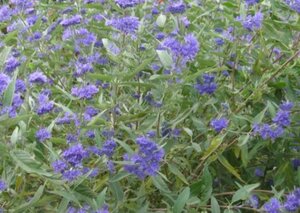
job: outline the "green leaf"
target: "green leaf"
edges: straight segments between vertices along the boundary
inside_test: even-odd
[[[169,166],[168,167],[170,171],[171,172],[182,181],[186,184],[188,184],[188,182],[185,177],[180,171],[177,167],[177,166],[171,163],[167,165]]]
[[[173,62],[171,55],[165,50],[158,50],[156,51],[158,55],[160,60],[162,63],[166,68],[170,68],[172,66]]]
[[[20,168],[29,173],[34,173],[43,176],[49,177],[53,177],[53,174],[45,171],[47,170],[42,168],[44,167],[43,163],[39,162],[31,155],[27,152],[22,150],[12,150],[10,153],[10,154],[12,158]]]
[[[129,173],[125,171],[123,171],[119,172],[119,173],[115,175],[111,178],[110,179],[109,181],[112,182],[117,182],[121,180],[126,177],[130,176],[130,173]]]
[[[232,203],[233,203],[240,200],[245,200],[249,198],[251,191],[260,186],[260,183],[255,183],[257,184],[251,184],[243,186],[242,188],[236,191],[232,198]]]
[[[97,207],[98,209],[102,207],[105,202],[105,198],[107,190],[107,186],[106,189],[105,187],[97,197],[96,200]]]
[[[205,166],[203,172],[202,176],[200,177],[198,181],[192,184],[191,183],[190,189],[191,187],[191,195],[200,197],[201,201],[205,203],[207,201],[208,201],[211,195],[212,191],[212,186],[213,180],[208,168],[208,166]]]
[[[213,138],[209,146],[205,152],[202,158],[202,160],[204,160],[208,157],[214,152],[216,151],[221,144],[223,140],[223,137],[225,136],[220,137],[218,136],[214,138]]]
[[[21,205],[16,209],[13,212],[19,213],[17,212],[22,212],[27,209],[34,206],[34,204],[35,204],[39,201],[43,194],[45,186],[43,185],[44,186],[40,186],[30,201],[26,203]]]
[[[4,48],[0,54],[0,65],[3,66],[7,59],[7,58],[9,55],[11,51],[12,47],[8,46],[4,46]]]
[[[122,202],[124,198],[124,194],[121,186],[118,182],[111,182],[113,183],[109,183],[110,189],[112,190],[114,198],[119,202]]]
[[[219,155],[218,158],[219,161],[228,171],[242,182],[244,183],[244,182],[241,178],[238,172],[227,160],[223,155]]]
[[[166,15],[161,14],[157,17],[156,24],[160,27],[164,27],[164,26],[166,22]]]
[[[182,212],[184,207],[186,203],[189,198],[190,194],[190,188],[188,187],[186,187],[179,195],[175,202],[175,204],[173,208],[173,212],[176,213],[180,213]]]
[[[211,212],[214,213],[220,213],[221,212],[220,207],[218,203],[218,202],[214,196],[212,196],[211,199]]]
[[[4,93],[3,98],[3,105],[7,107],[11,106],[13,101],[15,90],[15,85],[18,74],[18,70],[17,69],[14,73],[13,79],[12,80]]]

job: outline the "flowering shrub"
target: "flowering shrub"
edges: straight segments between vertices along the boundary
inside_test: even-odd
[[[174,0],[10,0],[0,6],[1,41],[0,46],[0,150],[0,207],[2,212],[102,212],[229,212],[297,212],[300,208],[300,106],[300,59],[300,0],[275,1],[263,0],[222,1]]]

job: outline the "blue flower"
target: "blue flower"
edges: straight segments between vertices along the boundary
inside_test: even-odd
[[[166,11],[171,13],[174,14],[181,14],[185,12],[186,8],[186,7],[185,3],[181,0],[179,1],[173,0],[172,1],[171,0],[167,6],[167,7]]]
[[[0,192],[1,192],[7,189],[7,184],[5,183],[6,182],[0,179]]]
[[[211,127],[217,132],[221,132],[222,130],[228,126],[229,122],[226,118],[222,118],[218,119],[213,119],[210,123]]]
[[[48,128],[43,128],[39,129],[36,133],[36,137],[39,142],[44,142],[46,140],[51,138],[52,137],[51,133],[46,129]]]
[[[280,212],[281,205],[280,201],[276,198],[271,198],[263,207],[266,212],[269,213],[280,213],[281,211]]]
[[[241,21],[244,28],[250,31],[253,31],[261,28],[262,27],[263,15],[261,12],[257,12],[256,14],[252,16],[253,15],[248,15],[248,16],[244,18],[246,19],[241,19],[239,16],[237,20]]]
[[[10,57],[6,60],[4,70],[5,72],[12,73],[15,69],[21,65],[21,64],[18,59],[12,56],[13,57]]]
[[[74,25],[80,24],[82,19],[82,16],[80,15],[75,15],[71,17],[63,20],[60,23],[61,25],[66,28],[67,27]]]
[[[84,159],[88,157],[89,154],[88,153],[83,147],[82,144],[79,143],[72,146],[65,150],[62,154],[62,156],[66,162],[67,162],[73,166],[76,166],[81,164]]]
[[[143,2],[142,0],[115,0],[116,3],[122,8],[134,7],[135,6]]]
[[[126,34],[135,35],[136,32],[138,28],[140,23],[138,18],[133,16],[125,16],[127,17],[115,18],[110,20],[106,22],[106,25],[111,26],[120,31]]]
[[[65,161],[59,160],[57,160],[53,162],[52,165],[53,170],[57,173],[61,173],[65,171],[68,167],[67,163]]]
[[[139,148],[138,152],[130,156],[127,154],[124,155],[124,160],[126,161],[130,161],[131,163],[127,165],[124,166],[124,169],[128,172],[136,175],[138,178],[143,179],[148,175],[152,176],[156,175],[160,167],[160,163],[163,159],[164,155],[164,150],[158,146],[155,142],[146,137],[142,136],[141,136],[136,139],[136,143],[138,144]]]
[[[29,82],[31,83],[44,84],[48,82],[48,79],[46,75],[43,74],[45,73],[38,71],[34,72],[29,75]]]
[[[96,95],[99,91],[99,89],[94,85],[86,85],[88,86],[80,87],[82,88],[76,87],[72,88],[71,93],[73,95],[81,99],[92,99],[94,95]]]
[[[300,0],[285,0],[285,2],[289,5],[291,9],[299,13],[300,13]]]
[[[213,75],[207,74],[203,74],[202,78],[203,78],[202,84],[201,82],[198,82],[194,87],[201,95],[204,94],[209,94],[209,95],[214,93],[217,88],[217,85],[214,80],[215,80],[215,76]]]
[[[259,1],[260,0],[245,0],[245,1],[248,6],[257,4]]]
[[[9,84],[11,80],[9,76],[5,74],[1,73],[0,74],[0,95],[2,95],[4,91],[5,91]]]

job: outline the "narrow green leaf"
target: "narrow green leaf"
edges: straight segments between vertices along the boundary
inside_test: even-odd
[[[189,198],[190,194],[190,188],[188,187],[186,187],[179,195],[175,202],[175,204],[173,208],[173,212],[176,213],[181,213],[183,210],[186,203]]]
[[[220,213],[221,212],[220,207],[218,203],[218,202],[214,196],[212,196],[211,199],[211,209],[212,213]]]

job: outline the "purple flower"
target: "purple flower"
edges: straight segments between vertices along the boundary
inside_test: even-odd
[[[259,197],[256,195],[251,195],[250,197],[246,202],[247,205],[249,205],[253,208],[258,209],[259,207]]]
[[[75,62],[75,72],[73,74],[74,77],[79,77],[88,72],[93,72],[93,67],[92,63],[86,60],[87,59],[80,58],[79,60]]]
[[[87,86],[79,88],[80,87],[76,87],[72,88],[71,93],[73,95],[81,99],[92,99],[93,96],[99,92],[99,89],[94,85],[87,85]]]
[[[286,111],[290,111],[293,107],[294,104],[292,102],[286,101],[288,102],[284,102],[280,105],[280,109]]]
[[[83,159],[86,159],[84,158],[88,157],[88,152],[83,148],[82,144],[79,143],[72,146],[66,150],[62,153],[62,157],[65,158],[63,159],[73,166],[76,166],[81,164]]]
[[[300,159],[292,159],[291,164],[292,162],[293,169],[296,170],[300,167]]]
[[[62,174],[64,179],[68,181],[72,181],[79,177],[81,174],[82,176],[82,172],[80,170],[76,169],[72,170],[68,170],[63,172]]]
[[[15,69],[21,65],[21,64],[17,58],[13,57],[9,57],[5,63],[4,71],[9,73],[13,73],[11,72],[15,71]]]
[[[164,39],[165,35],[163,32],[158,32],[160,33],[157,33],[155,37],[156,37],[156,39],[160,40]]]
[[[143,2],[142,0],[115,0],[116,4],[117,4],[122,8],[134,7],[135,6]]]
[[[94,137],[95,139],[95,134],[94,130],[89,130],[85,133],[86,137],[93,139]]]
[[[114,163],[110,160],[108,162],[107,160],[107,165],[108,171],[112,174],[114,174],[116,172],[115,169]]]
[[[24,81],[20,79],[17,79],[16,82],[15,88],[15,92],[18,93],[18,92],[22,93],[26,91],[26,85]],[[1,92],[1,88],[0,90]]]
[[[288,193],[286,200],[283,205],[285,209],[289,212],[296,212],[300,207],[300,196],[293,192],[289,194]]]
[[[238,17],[238,20],[241,21],[244,28],[250,31],[253,31],[261,28],[262,27],[263,15],[261,12],[257,12],[254,16],[249,15],[244,19],[240,19],[242,18]]]
[[[281,205],[280,201],[276,198],[272,197],[274,198],[272,198],[266,203],[265,204],[263,207],[266,212],[269,213],[280,213],[281,211],[280,212]]]
[[[78,134],[72,134],[68,133],[66,137],[67,144],[68,143],[73,143],[78,142]]]
[[[49,95],[51,94],[46,94],[42,92],[41,92],[38,97],[39,107],[38,105],[37,113],[38,115],[42,115],[48,113],[52,111],[54,107],[54,103],[53,101],[49,101],[49,99],[48,95]]]
[[[60,23],[61,25],[66,28],[67,27],[74,25],[80,24],[82,19],[82,16],[80,15],[75,15],[71,17],[63,20]]]
[[[167,4],[167,8],[166,11],[171,13],[174,14],[181,14],[185,12],[186,8],[186,7],[185,3],[181,0],[177,1],[178,0],[174,0],[170,1],[168,5]]]
[[[265,124],[259,125],[255,124],[254,127],[254,133],[256,133],[260,134],[262,138],[266,140],[266,139],[270,138],[270,139],[274,140],[282,135],[284,132],[283,128],[279,126],[275,126],[271,127],[269,124]]]
[[[184,37],[184,44],[182,44],[181,50],[181,54],[184,59],[184,60],[189,61],[193,61],[196,56],[199,50],[199,43],[196,37],[192,34],[189,34]]]
[[[137,143],[139,147],[139,151],[136,153],[130,156],[127,154],[124,155],[124,160],[127,161],[131,161],[130,165],[125,165],[124,168],[127,172],[134,174],[139,178],[142,179],[149,175],[154,177],[157,173],[160,167],[160,163],[163,159],[164,155],[164,150],[158,146],[155,142],[146,137],[142,136],[141,136],[136,139],[136,143]]]
[[[81,28],[77,30],[76,29],[74,33],[76,40],[76,45],[81,45],[86,46],[86,47],[91,45],[96,42],[96,38],[97,38],[94,34],[90,32],[86,29],[85,28]]]
[[[217,132],[219,133],[220,132],[225,128],[228,126],[229,122],[226,118],[221,118],[219,119],[213,119],[210,123],[211,127]]]
[[[228,26],[228,29],[224,31],[223,32],[222,34],[224,38],[232,42],[236,39],[235,38],[233,34],[234,30],[234,28],[230,26],[229,28]]]
[[[79,122],[77,118],[76,114],[72,114],[68,112],[66,112],[63,117],[57,119],[55,123],[58,125],[67,124],[71,124],[71,123],[73,120],[76,126],[79,125]]]
[[[10,3],[14,4],[17,8],[17,9],[21,11],[31,9],[33,6],[34,8],[34,2],[31,0],[10,0]]]
[[[32,41],[36,41],[40,39],[41,37],[42,39],[42,33],[40,32],[34,32],[33,35],[28,38],[28,40],[32,42]]]
[[[264,175],[264,171],[260,168],[255,168],[255,176],[259,177],[263,177]]]
[[[186,16],[182,16],[184,17],[180,17],[182,18],[180,19],[183,24],[185,27],[186,28],[188,28],[190,26],[190,22]]]
[[[10,20],[12,15],[12,11],[11,9],[8,5],[4,5],[0,7],[0,22],[4,22]]]
[[[0,192],[5,191],[7,188],[7,184],[5,183],[6,182],[0,179]]]
[[[260,0],[245,0],[245,1],[248,6],[257,4],[259,1]]]
[[[217,88],[217,84],[213,81],[215,80],[215,76],[213,75],[207,74],[203,74],[202,79],[203,77],[202,83],[200,82],[197,83],[194,87],[201,95],[206,94],[213,94]]]
[[[300,13],[300,0],[285,0],[285,2],[289,5],[291,9],[299,13]]]
[[[277,124],[277,125],[282,127],[286,127],[290,125],[290,112],[288,111],[279,110],[276,115],[273,119],[273,122]]]
[[[44,72],[37,71],[35,72],[30,74],[29,77],[29,82],[31,83],[44,84],[48,82],[47,76],[42,73]]]
[[[0,73],[0,95],[2,95],[4,91],[5,91],[9,84],[11,80],[10,77],[3,73]]]
[[[38,141],[40,142],[44,142],[46,140],[51,138],[52,137],[51,133],[46,129],[48,128],[42,128],[38,130],[35,135]]]
[[[99,110],[91,106],[87,106],[85,109],[84,115],[84,119],[85,121],[89,121],[93,118],[92,117],[96,116],[99,112]]]
[[[112,156],[117,145],[115,141],[111,139],[107,140],[106,140],[103,145],[101,149],[101,154],[105,154],[108,157],[112,157]]]
[[[126,34],[129,34],[134,35],[136,32],[139,26],[139,20],[137,17],[131,16],[127,16],[125,17],[112,19],[106,22],[106,25],[111,26],[122,32]]]
[[[57,160],[53,162],[51,166],[52,166],[53,170],[57,173],[61,173],[65,171],[68,167],[67,163],[61,160]]]
[[[224,40],[221,38],[215,38],[215,41],[216,45],[221,46],[224,44]]]

